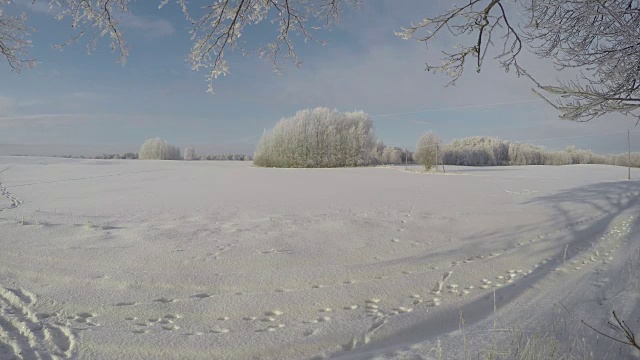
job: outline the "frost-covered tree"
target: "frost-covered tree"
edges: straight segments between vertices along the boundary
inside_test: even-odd
[[[374,155],[376,159],[376,163],[381,164],[397,164],[404,163],[407,152],[403,149],[399,147],[389,146],[385,146],[383,142],[379,141],[375,148]],[[413,161],[411,153],[409,153],[408,163]]]
[[[441,147],[441,140],[438,136],[431,132],[427,132],[421,136],[416,146],[415,158],[417,163],[424,166],[428,172],[434,165],[437,165],[436,162],[437,153]]]
[[[466,64],[472,63],[479,72],[490,49],[494,45],[498,52],[497,58],[501,66],[532,79],[539,88],[548,94],[561,95],[560,99],[550,103],[561,110],[563,118],[584,121],[613,111],[640,117],[640,83],[637,65],[640,61],[640,2],[636,0],[459,0],[453,2],[449,9],[439,14],[428,14],[420,21],[400,30],[397,34],[406,39],[414,39],[431,46],[442,35],[449,34],[461,40],[453,49],[443,49],[443,62],[438,65],[428,65],[427,69],[442,72],[452,77],[452,83],[462,75]],[[200,6],[184,0],[175,0],[190,27],[192,46],[187,58],[193,69],[206,69],[211,91],[213,79],[230,71],[224,55],[235,49],[245,54],[256,54],[272,61],[276,71],[283,61],[292,61],[296,66],[300,63],[294,50],[293,39],[316,40],[317,31],[335,25],[344,9],[359,4],[358,0],[219,0]],[[124,62],[129,52],[120,26],[123,16],[130,13],[128,5],[133,0],[49,0],[51,12],[59,19],[69,19],[76,34],[61,47],[85,38],[91,50],[99,37],[109,36],[111,48],[118,53],[119,60]],[[10,0],[0,0],[0,52],[17,71],[34,63],[27,53],[29,28],[22,17],[10,17],[4,9],[14,3]],[[518,61],[524,49],[553,62],[557,68],[578,68],[582,78],[553,85],[541,84]],[[275,37],[254,48],[247,48],[239,39],[248,28],[264,22],[276,25]],[[158,0],[160,7],[164,7],[170,0]]]
[[[375,134],[372,121],[368,115],[362,112],[341,112],[324,108],[301,110],[292,117],[280,120],[274,127],[263,135],[258,144],[253,158],[256,165],[270,167],[337,167],[369,165],[376,162],[373,155],[376,145]]]
[[[568,152],[564,151],[545,151],[544,154],[544,165],[567,165],[572,164],[572,160],[571,156]]]
[[[415,24],[403,29],[397,34],[406,39],[414,39],[428,46],[436,42],[439,36],[453,35],[461,41],[454,48],[443,51],[442,63],[437,65],[427,65],[427,69],[450,75],[452,84],[462,76],[466,65],[470,63],[479,72],[491,47],[496,46],[498,53],[496,58],[506,71],[515,70],[516,74],[527,76],[547,95],[558,95],[561,99],[548,102],[561,111],[561,117],[569,120],[586,121],[611,112],[619,112],[640,118],[640,73],[638,69],[640,58],[640,2],[636,0],[463,0],[454,2],[448,10],[436,15],[427,17]],[[559,82],[554,85],[542,84],[517,61],[526,48],[541,58],[549,59],[559,69],[573,68],[580,70],[581,77],[573,81]]]
[[[398,149],[393,149],[390,154],[390,164],[398,164],[402,162],[402,160],[401,151]]]
[[[448,165],[483,166],[532,165],[559,165],[582,164],[604,164],[625,166],[629,163],[628,154],[604,155],[595,154],[590,150],[577,149],[573,146],[569,146],[564,150],[550,150],[543,147],[524,143],[512,142],[495,138],[477,136],[460,139],[454,139],[451,143],[444,146],[441,153],[443,162]],[[640,153],[632,153],[631,166],[640,167]]]
[[[271,60],[276,71],[280,69],[283,62],[290,61],[298,66],[300,62],[294,50],[293,38],[325,44],[314,35],[320,30],[329,28],[335,23],[346,6],[356,5],[360,0],[218,0],[198,4],[185,0],[176,0],[178,7],[174,8],[181,12],[188,24],[192,47],[186,58],[194,70],[205,69],[209,83],[209,92],[213,92],[212,82],[217,76],[229,74],[229,67],[224,57],[234,49],[244,54],[256,54],[263,58]],[[50,12],[59,20],[68,19],[75,32],[72,38],[56,47],[63,47],[84,39],[90,52],[95,49],[97,41],[102,37],[109,37],[111,49],[118,54],[118,61],[124,63],[129,53],[129,49],[121,26],[122,19],[131,14],[129,6],[134,0],[42,0],[50,3]],[[0,45],[6,45],[9,51],[1,53],[15,70],[19,70],[22,64],[35,64],[27,52],[29,28],[26,24],[24,17],[11,18],[4,15],[3,8],[14,5],[12,0],[0,0],[0,36],[8,33],[8,37],[0,39]],[[275,38],[254,48],[248,48],[240,38],[248,28],[263,22],[276,25]],[[156,0],[160,8],[164,8],[170,0]]]
[[[189,161],[198,159],[197,155],[196,157],[195,149],[191,147],[187,147],[184,151],[184,160],[188,160]]]
[[[571,159],[571,163],[576,164],[588,164],[593,163],[593,158],[595,155],[592,151],[586,150],[576,149],[575,146],[568,146],[565,151],[570,155]]]
[[[31,58],[27,50],[31,45],[31,41],[28,39],[29,33],[32,29],[26,24],[26,18],[24,14],[19,16],[10,16],[3,8],[12,3],[12,0],[0,0],[0,55],[4,57],[12,70],[19,72],[24,68],[32,68],[35,64],[35,60]]]
[[[545,156],[544,155],[545,150],[541,147],[529,144],[515,143],[509,143],[509,165],[544,165]],[[490,165],[488,164],[480,164],[483,165]]]
[[[139,159],[166,160],[181,160],[180,150],[178,147],[168,144],[166,141],[159,138],[153,138],[145,141],[141,147],[139,154]]]
[[[611,159],[604,157],[598,157],[589,150],[581,150],[571,146],[562,151],[547,150],[543,147],[524,143],[511,142],[495,138],[478,136],[461,139],[455,139],[442,150],[443,163],[450,165],[480,166],[533,165],[560,165],[579,164],[610,163]]]
[[[442,149],[442,157],[445,164],[473,166],[480,166],[509,165],[509,143],[495,138],[477,136],[461,139],[455,139],[449,144]]]

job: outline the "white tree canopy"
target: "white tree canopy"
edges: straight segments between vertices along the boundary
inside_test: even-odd
[[[375,133],[372,121],[368,115],[361,111],[351,112],[342,112],[325,108],[316,108],[299,111],[292,117],[282,119],[270,130],[264,133],[257,145],[254,157],[254,164],[258,166],[271,167],[348,167],[369,165],[374,161],[373,156],[376,145]]]
[[[517,74],[529,77],[541,93],[559,95],[561,99],[548,102],[561,111],[563,119],[586,121],[608,113],[617,112],[640,117],[640,0],[460,0],[441,14],[428,15],[420,21],[396,32],[401,38],[418,40],[429,47],[437,37],[448,33],[461,41],[451,50],[442,50],[443,62],[439,65],[427,65],[427,70],[440,71],[452,77],[451,85],[463,74],[466,63],[473,61],[477,72],[482,68],[488,49],[496,47],[499,53],[496,59],[507,70],[514,69]],[[299,65],[291,35],[297,35],[306,41],[315,39],[316,31],[332,26],[347,7],[357,7],[359,0],[216,0],[204,1],[205,5],[197,6],[185,0],[175,0],[190,25],[192,47],[187,58],[194,70],[206,69],[210,93],[215,77],[229,74],[229,66],[225,60],[225,52],[234,49],[246,54],[254,54],[271,60],[275,69],[279,69],[283,60]],[[60,47],[86,38],[89,49],[94,47],[98,38],[108,36],[120,62],[126,61],[128,49],[120,27],[121,18],[129,12],[128,6],[132,0],[48,0],[51,12],[59,19],[70,19],[76,34]],[[26,50],[30,44],[24,17],[11,17],[1,10],[12,4],[12,0],[0,0],[0,52],[16,72],[35,63]],[[558,69],[577,68],[582,75],[574,81],[541,84],[517,62],[524,49],[553,62]],[[278,30],[273,40],[254,49],[246,49],[239,40],[246,28],[265,21],[273,23]],[[159,8],[164,7],[170,0],[159,0]]]

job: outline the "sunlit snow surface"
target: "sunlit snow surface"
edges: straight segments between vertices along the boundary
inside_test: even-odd
[[[580,328],[580,319],[604,329],[613,309],[638,327],[638,283],[633,273],[639,246],[640,181],[626,181],[626,168],[595,165],[472,168],[447,166],[447,174],[423,174],[418,166],[342,169],[269,169],[252,167],[250,162],[106,160],[82,160],[0,156],[0,359],[51,357],[91,359],[171,358],[192,359],[432,358],[438,339],[447,359],[484,351],[494,341],[510,341],[508,331],[553,322],[558,304],[565,306]],[[620,349],[601,338],[598,346],[605,352]],[[634,169],[632,176],[640,179],[640,171]]]

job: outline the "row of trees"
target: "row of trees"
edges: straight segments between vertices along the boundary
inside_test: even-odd
[[[569,146],[564,150],[548,150],[543,147],[524,143],[517,143],[490,137],[481,136],[457,139],[446,145],[442,141],[436,134],[429,132],[422,135],[417,144],[415,153],[399,147],[388,146],[381,140],[376,142],[367,137],[366,146],[374,145],[371,149],[363,147],[357,152],[341,156],[337,151],[330,151],[327,145],[345,142],[340,148],[351,149],[358,147],[357,129],[362,128],[356,125],[337,127],[345,133],[338,138],[331,138],[339,132],[333,130],[321,135],[322,126],[314,126],[314,132],[301,125],[308,114],[319,115],[315,111],[327,114],[326,109],[310,111],[300,112],[295,117],[299,123],[294,127],[287,121],[288,129],[280,129],[279,137],[267,138],[272,132],[265,133],[258,150],[255,164],[259,166],[288,167],[330,167],[344,166],[410,164],[419,163],[429,170],[437,163],[447,165],[480,166],[538,165],[598,164],[627,166],[640,167],[640,153],[632,153],[630,159],[628,154],[596,154],[589,150],[576,149],[575,146]],[[192,147],[185,148],[181,157],[179,148],[161,139],[155,138],[147,140],[142,146],[140,153],[108,154],[96,155],[92,159],[132,159],[183,160],[253,161],[253,156],[241,154],[219,154],[198,156]],[[326,146],[319,151],[306,143],[312,140],[304,136],[312,136],[316,139],[322,140]],[[83,156],[57,156],[55,157],[78,158],[87,158]],[[287,137],[295,134],[294,143]],[[349,140],[357,143],[348,146]],[[295,132],[302,129],[308,132]],[[369,134],[373,135],[372,127]],[[313,164],[304,166],[298,164]],[[279,144],[279,148],[272,144]],[[366,115],[361,119],[367,119]]]
[[[254,156],[254,164],[258,166],[273,167],[337,167],[388,164],[419,163],[428,170],[436,164],[475,166],[543,165],[596,164],[628,165],[628,155],[598,155],[589,150],[576,149],[573,145],[563,150],[549,150],[543,147],[524,143],[512,142],[491,137],[479,136],[453,140],[450,144],[444,145],[442,141],[436,134],[429,132],[422,135],[417,144],[415,154],[398,147],[386,146],[383,141],[376,141],[373,125],[370,118],[364,112],[340,112],[326,108],[317,108],[299,111],[293,117],[281,119],[271,130],[264,133],[257,146]],[[640,167],[640,154],[632,154],[631,166]]]
[[[372,164],[383,165],[399,164],[408,163],[413,163],[414,161],[413,157],[414,155],[412,152],[402,148],[393,146],[386,146],[382,140],[379,140],[376,145],[376,146],[372,155]]]
[[[195,152],[194,148],[189,147],[184,150],[184,160],[192,161],[195,160],[220,160],[243,161],[251,161],[253,157],[242,154],[225,154],[205,155],[197,156]]]
[[[148,139],[141,147],[139,158],[142,159],[165,160],[185,160],[189,161],[200,160],[230,160],[243,161],[252,160],[252,156],[241,154],[228,154],[206,155],[198,156],[196,153],[194,148],[190,147],[185,148],[182,157],[179,147],[170,144],[164,140],[159,138]],[[138,154],[132,154],[136,156],[131,158],[138,158]],[[116,157],[108,157],[111,158],[118,158]]]
[[[97,155],[92,158],[96,159],[138,159],[139,157],[138,153],[137,153],[127,152],[129,153],[119,154],[107,154]]]
[[[549,150],[543,147],[524,143],[517,143],[490,137],[472,137],[454,140],[449,144],[442,146],[441,141],[437,136],[431,133],[426,133],[419,141],[416,152],[418,163],[423,164],[428,168],[435,163],[435,151],[439,147],[441,162],[448,165],[481,166],[535,165],[601,164],[620,165],[627,166],[629,162],[627,154],[609,155],[596,154],[589,150],[583,150],[570,146],[563,150]],[[631,166],[640,167],[640,153],[634,153],[631,157]]]
[[[251,155],[237,154],[215,154],[217,155],[212,155],[200,156],[199,160],[207,160],[228,161],[250,161],[254,159]]]

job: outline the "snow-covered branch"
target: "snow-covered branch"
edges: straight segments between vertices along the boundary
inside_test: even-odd
[[[0,0],[0,53],[7,61],[13,71],[18,72],[25,68],[30,68],[35,66],[35,60],[28,54],[28,49],[31,45],[31,41],[28,39],[29,33],[32,29],[24,23],[26,19],[24,14],[17,16],[9,16],[3,9],[3,7],[11,4],[12,0]]]
[[[444,51],[441,65],[427,65],[427,69],[448,74],[452,79],[450,84],[454,84],[463,74],[468,57],[475,57],[477,72],[481,69],[488,49],[495,45],[492,40],[499,37],[501,41],[496,59],[507,72],[514,67],[517,74],[525,76],[532,80],[538,88],[537,93],[546,98],[550,95],[559,96],[559,100],[548,102],[561,111],[561,118],[577,121],[585,121],[613,112],[640,117],[640,5],[638,0],[587,1],[582,0],[472,0],[460,6],[454,5],[442,14],[427,18],[396,33],[403,38],[416,40],[430,45],[439,34],[447,32],[462,41],[455,46],[453,52]],[[542,84],[517,62],[524,46],[539,57],[551,60],[559,70],[570,68],[578,69],[582,75],[574,81],[559,81],[554,85]],[[512,19],[510,14],[521,14]]]

